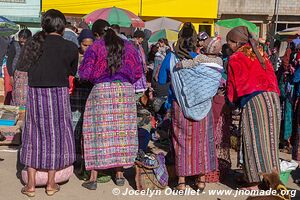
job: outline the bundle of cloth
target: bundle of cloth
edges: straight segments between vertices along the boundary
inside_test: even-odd
[[[206,117],[212,106],[212,99],[216,94],[221,83],[222,77],[223,68],[222,63],[222,59],[218,57],[211,57],[208,55],[215,55],[217,50],[221,48],[221,43],[219,38],[211,38],[208,42],[206,49],[206,55],[200,54],[192,59],[186,59],[181,61],[173,54],[170,60],[174,63],[169,66],[173,66],[170,70],[173,89],[177,100],[180,107],[181,107],[186,118],[192,119],[198,121]]]

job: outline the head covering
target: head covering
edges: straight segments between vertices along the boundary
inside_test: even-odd
[[[200,32],[198,35],[198,39],[201,40],[205,40],[209,38],[209,35],[205,32]]]
[[[145,33],[144,32],[140,30],[136,30],[134,33],[133,37],[136,38],[143,38],[144,40],[145,36]]]
[[[191,52],[189,51],[194,51],[196,46],[197,40],[197,34],[194,27],[191,23],[187,22],[189,23],[185,23],[179,33],[179,38],[175,47],[176,48],[174,48],[177,55],[181,60],[185,58],[187,59],[191,59],[192,58],[189,53]]]
[[[237,43],[241,46],[249,42],[254,52],[260,63],[264,69],[266,68],[264,59],[260,53],[257,47],[258,46],[256,41],[253,38],[247,27],[243,26],[239,26],[234,28],[230,31],[228,33],[225,40],[230,41]]]
[[[80,34],[78,38],[78,41],[80,45],[83,40],[88,38],[93,40],[95,39],[92,31],[88,29],[83,29]]]
[[[204,41],[204,46],[203,44],[206,54],[214,55],[218,55],[221,51],[222,47],[221,38],[217,37],[213,38],[209,37]]]

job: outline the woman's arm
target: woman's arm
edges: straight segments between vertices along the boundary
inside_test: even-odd
[[[236,62],[230,61],[228,63],[227,70],[228,70],[227,72],[226,95],[229,101],[232,103],[237,99],[236,88],[235,76],[234,71],[234,66],[232,66],[236,64]]]
[[[168,79],[170,71],[170,61],[172,53],[169,53],[165,58],[162,63],[160,69],[158,76],[158,83],[162,85],[166,84],[168,81]]]
[[[132,84],[139,80],[142,76],[143,72],[143,65],[141,59],[140,59],[138,51],[136,49],[132,44],[128,43],[126,45],[126,50],[125,48],[126,54],[127,54],[125,59],[126,65],[125,67],[129,67],[132,74],[131,73],[130,81]]]
[[[72,50],[72,54],[71,58],[72,58],[70,69],[70,74],[71,76],[75,76],[77,72],[78,68],[78,62],[79,56],[78,51],[75,45],[74,44],[74,48]]]

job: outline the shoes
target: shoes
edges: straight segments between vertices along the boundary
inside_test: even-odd
[[[57,183],[56,185],[57,185],[56,189],[52,190],[47,190],[46,188],[46,193],[48,196],[52,196],[56,193],[60,191],[60,187]]]
[[[120,178],[116,177],[115,180],[115,184],[118,186],[124,186],[125,184],[125,178]]]
[[[178,183],[175,187],[176,190],[181,191],[185,191],[186,189],[186,183],[184,182],[180,183]]]
[[[34,197],[35,196],[35,192],[33,191],[27,191],[27,186],[24,186],[21,191],[21,193],[29,197]]]
[[[97,188],[97,181],[87,181],[82,184],[83,187],[88,189],[91,190],[96,190]]]

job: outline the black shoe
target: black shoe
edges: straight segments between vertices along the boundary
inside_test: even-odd
[[[124,186],[125,184],[125,178],[117,178],[116,176],[115,180],[115,184],[118,186]]]
[[[97,182],[95,181],[87,181],[82,184],[83,187],[88,189],[91,190],[96,190],[97,188]]]

